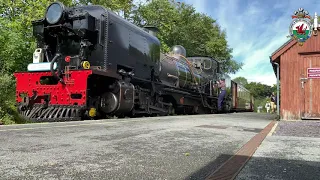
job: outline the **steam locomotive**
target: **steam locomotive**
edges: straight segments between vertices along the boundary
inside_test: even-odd
[[[37,41],[37,48],[33,55],[33,62],[28,65],[28,72],[18,72],[14,74],[17,80],[16,91],[16,100],[19,113],[22,117],[32,122],[65,121],[105,118],[109,116],[129,117],[162,115],[208,113],[215,113],[217,109],[217,98],[219,91],[214,85],[217,80],[224,77],[226,80],[228,92],[224,102],[224,110],[228,112],[239,109],[252,111],[253,105],[252,97],[249,91],[240,98],[239,94],[241,86],[234,82],[226,75],[221,74],[218,61],[209,57],[186,57],[186,50],[180,45],[173,46],[170,53],[164,54],[160,52],[160,42],[156,36],[157,28],[148,26],[141,28],[127,21],[104,7],[95,5],[68,7],[59,2],[54,2],[47,7],[44,18],[32,22],[34,35]]]

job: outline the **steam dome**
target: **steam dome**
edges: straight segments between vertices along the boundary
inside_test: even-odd
[[[178,54],[181,55],[186,56],[186,51],[184,47],[180,45],[176,45],[171,48],[171,52],[174,54]]]

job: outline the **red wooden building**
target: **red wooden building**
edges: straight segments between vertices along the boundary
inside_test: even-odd
[[[280,70],[280,118],[286,120],[311,119],[320,119],[320,35],[316,36],[312,36],[301,46],[294,40],[290,40],[283,45],[270,56],[270,61],[279,63]],[[277,66],[273,64],[274,71],[276,75]]]

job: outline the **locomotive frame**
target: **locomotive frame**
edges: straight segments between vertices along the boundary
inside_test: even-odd
[[[44,18],[33,22],[33,33],[37,40],[37,48],[34,55],[33,63],[28,64],[28,72],[18,72],[14,74],[17,80],[16,91],[16,100],[19,113],[23,118],[33,122],[67,121],[76,120],[105,118],[109,116],[130,117],[183,114],[212,113],[217,112],[217,103],[218,89],[213,88],[214,82],[223,76],[229,76],[219,74],[219,62],[209,57],[185,57],[184,47],[174,46],[181,53],[165,54],[160,53],[160,43],[151,28],[141,28],[127,21],[104,7],[95,5],[66,8],[61,2],[54,2],[48,7]],[[249,92],[239,91],[241,86],[227,78],[227,93],[224,105],[225,112],[240,110],[253,111],[253,99]],[[237,95],[248,94],[243,98]],[[201,68],[201,73],[194,72]],[[210,68],[204,62],[211,64]],[[243,107],[243,103],[250,105]]]

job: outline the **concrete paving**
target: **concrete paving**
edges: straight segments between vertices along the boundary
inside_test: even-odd
[[[280,121],[274,133],[266,138],[246,165],[238,175],[236,179],[239,180],[246,179],[262,179],[301,180],[318,180],[320,175],[320,121]]]
[[[235,153],[248,141],[270,123],[274,117],[269,115],[252,113],[234,113],[231,114],[155,117],[151,118],[117,119],[94,121],[17,125],[0,127],[0,179],[131,179],[202,179],[217,168]]]

